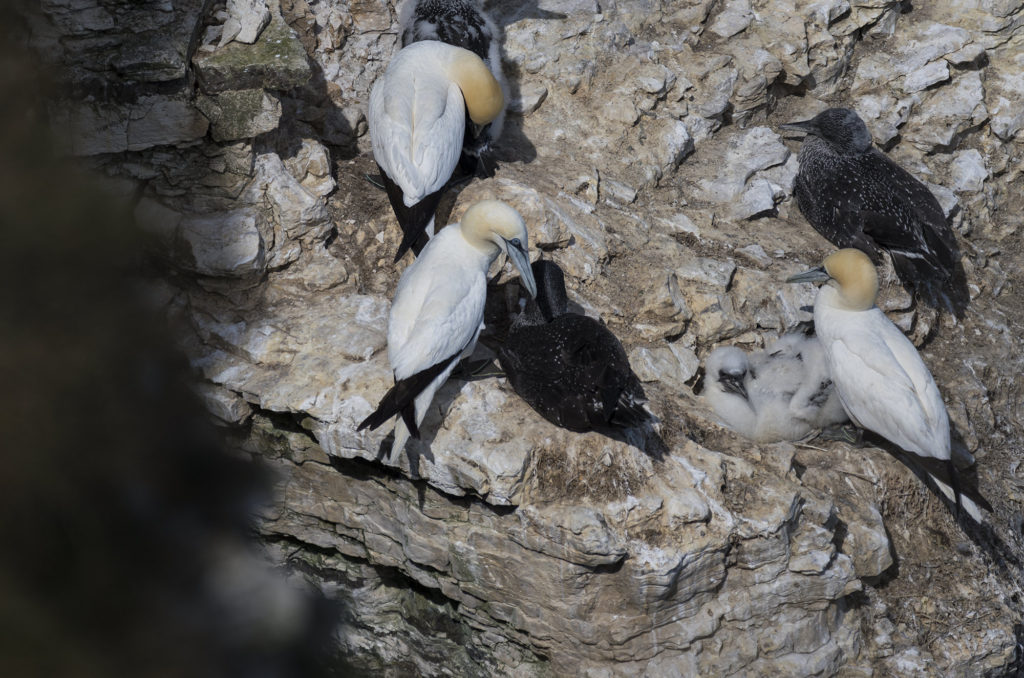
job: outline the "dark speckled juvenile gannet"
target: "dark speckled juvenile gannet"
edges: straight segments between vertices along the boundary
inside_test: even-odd
[[[933,377],[913,345],[874,303],[878,288],[877,272],[869,257],[858,249],[843,249],[827,257],[823,266],[792,277],[787,282],[824,282],[818,292],[814,307],[815,329],[824,349],[833,382],[846,411],[856,425],[876,433],[908,452],[944,462],[953,487],[932,475],[936,485],[958,509],[962,506],[975,520],[982,521],[979,505],[966,495],[961,494],[957,471],[951,460],[950,430],[947,412]]]
[[[500,50],[501,34],[494,22],[482,7],[482,0],[405,0],[399,11],[399,28],[403,47],[419,41],[434,40],[470,50],[482,59],[498,83],[507,101],[508,97],[507,83],[502,68]],[[476,124],[473,120],[467,119],[463,148],[464,155],[472,167],[500,135],[503,128],[505,111],[503,107],[496,117],[485,125]]]
[[[815,229],[838,248],[859,248],[878,263],[880,250],[888,251],[900,280],[915,288],[932,307],[944,306],[960,317],[969,300],[956,239],[937,200],[927,187],[873,146],[871,135],[863,121],[853,110],[831,107],[809,120],[784,124],[780,128],[807,133],[799,153],[799,172],[796,179],[795,194],[800,211]]]
[[[505,345],[499,350],[499,361],[515,391],[540,414],[554,424],[578,432],[626,429],[656,422],[656,418],[645,409],[646,398],[639,380],[632,371],[621,343],[601,322],[586,316],[569,312],[563,274],[558,265],[550,261],[538,261],[533,264],[534,277],[538,284],[536,303],[528,299],[526,309],[515,318]]]
[[[785,440],[801,440],[813,431],[845,422],[847,418],[830,379],[824,352],[818,340],[798,332],[783,336],[764,351],[748,354],[736,347],[728,346],[716,348],[707,358],[705,369],[705,399],[725,425],[751,440],[764,443]]]
[[[396,288],[388,322],[388,357],[397,383],[383,397],[377,409],[360,424],[358,429],[376,428],[398,414],[391,457],[402,451],[410,435],[419,437],[418,429],[436,392],[449,376],[460,358],[471,355],[483,323],[488,268],[503,251],[520,272],[522,284],[534,297],[536,288],[528,257],[528,236],[525,224],[516,210],[501,201],[487,200],[475,204],[467,210],[460,223],[449,225],[429,241],[419,257],[404,272]]]
[[[368,123],[374,157],[380,169],[387,194],[403,231],[403,238],[395,257],[397,262],[411,246],[421,250],[417,242],[425,232],[432,237],[434,215],[444,189],[457,166],[462,149],[467,115],[474,124],[483,125],[493,121],[503,112],[505,98],[500,85],[482,60],[469,50],[435,41],[413,43],[397,53],[382,76],[373,84],[370,97]]]

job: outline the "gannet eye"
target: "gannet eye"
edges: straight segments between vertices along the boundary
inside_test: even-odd
[[[518,249],[522,250],[523,248],[522,244],[519,238],[514,238],[509,241],[511,245]]]

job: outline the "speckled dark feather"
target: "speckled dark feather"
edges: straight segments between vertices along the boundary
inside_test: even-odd
[[[421,40],[436,40],[467,49],[475,53],[490,66],[489,53],[491,43],[496,37],[491,30],[485,17],[476,3],[468,0],[419,0],[413,10],[410,25],[406,27],[402,35],[402,47]]]
[[[499,360],[511,384],[518,394],[540,414],[553,423],[577,432],[638,427],[656,420],[643,406],[646,399],[641,383],[631,369],[625,351],[615,336],[600,322],[586,316],[568,312],[562,273],[553,262],[534,262],[533,269],[538,285],[538,301],[530,304],[515,320],[506,343],[498,352]]]
[[[945,306],[959,316],[967,305],[968,297],[956,238],[937,200],[927,187],[871,145],[868,133],[866,148],[851,141],[855,136],[833,120],[824,129],[809,133],[800,149],[795,194],[800,211],[816,230],[837,247],[854,247],[866,252],[877,264],[882,249],[889,253],[899,278],[933,306]],[[859,119],[849,118],[853,125],[864,125]],[[867,134],[866,127],[855,132]]]

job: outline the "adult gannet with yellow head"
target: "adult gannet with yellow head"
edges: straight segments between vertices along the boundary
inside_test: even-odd
[[[436,41],[426,40],[410,44],[399,51],[371,90],[368,123],[374,157],[380,169],[390,202],[403,231],[403,238],[395,258],[395,262],[426,233],[432,237],[434,214],[445,186],[451,177],[462,153],[467,114],[476,125],[484,125],[494,120],[504,109],[504,97],[501,86],[481,58],[469,50]]]
[[[814,307],[815,330],[825,352],[831,376],[843,406],[855,424],[880,435],[908,452],[944,461],[952,487],[930,473],[938,488],[959,508],[963,507],[976,520],[981,521],[981,509],[971,498],[961,494],[957,471],[951,460],[950,431],[947,411],[932,375],[913,345],[875,304],[878,288],[877,272],[869,257],[858,249],[842,249],[827,257],[823,266],[789,278],[786,282],[824,282],[817,295]]]
[[[410,435],[419,437],[418,428],[435,393],[447,379],[460,358],[471,354],[483,324],[488,269],[500,253],[505,253],[519,271],[523,285],[535,298],[536,287],[528,256],[528,233],[522,218],[514,208],[500,201],[486,200],[472,205],[465,213],[460,223],[449,225],[430,240],[417,259],[403,274],[397,286],[390,312],[388,330],[388,355],[396,383],[382,399],[377,409],[360,424],[358,429],[376,428],[395,415],[399,415],[391,455],[393,459],[403,448]]]
[[[399,9],[399,30],[403,47],[422,40],[435,40],[470,50],[484,61],[508,98],[508,88],[501,61],[501,33],[497,25],[483,7],[483,0],[404,0]],[[488,170],[482,164],[482,156],[500,135],[503,128],[505,113],[503,108],[496,118],[485,125],[479,125],[468,119],[463,144],[462,168],[473,172],[481,170],[487,176]]]

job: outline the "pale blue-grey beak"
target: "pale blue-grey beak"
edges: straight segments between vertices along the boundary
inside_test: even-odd
[[[525,245],[516,238],[509,240],[503,238],[506,246],[506,253],[520,274],[522,284],[528,292],[531,298],[536,298],[537,294],[537,286],[533,274]]]
[[[780,124],[779,129],[800,132],[807,134],[818,134],[818,127],[814,118],[809,120],[792,122]]]
[[[822,266],[788,277],[785,282],[790,283],[795,283],[812,282],[810,283],[826,282],[832,278],[825,270]]]

